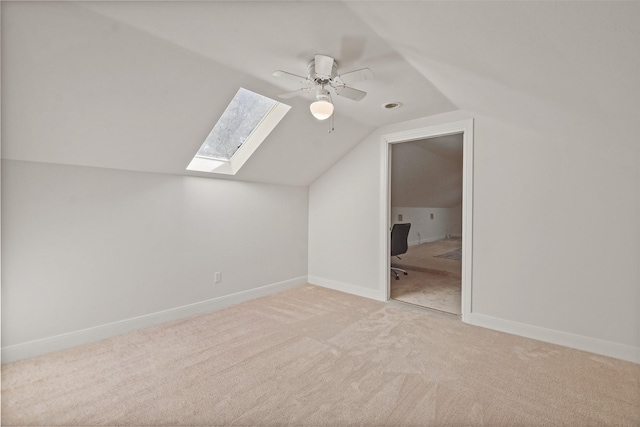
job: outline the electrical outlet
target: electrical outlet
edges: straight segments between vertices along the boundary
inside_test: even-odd
[[[214,275],[214,283],[218,283],[221,282],[221,272],[215,272]]]

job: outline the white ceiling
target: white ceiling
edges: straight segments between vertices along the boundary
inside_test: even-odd
[[[638,117],[640,58],[640,3],[464,2],[167,2],[2,2],[2,86],[3,158],[177,174],[181,174],[236,91],[241,86],[270,97],[296,88],[271,75],[277,68],[304,76],[307,62],[317,53],[336,57],[342,72],[369,66],[376,78],[355,86],[369,93],[361,102],[336,98],[335,132],[328,134],[329,123],[315,121],[308,112],[309,97],[289,100],[293,108],[234,179],[306,186],[379,126],[464,108],[521,127],[563,135],[578,132],[616,137],[625,144]],[[401,110],[383,110],[380,105],[393,101],[403,102]]]

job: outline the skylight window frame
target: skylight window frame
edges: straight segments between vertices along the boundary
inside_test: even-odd
[[[254,128],[242,144],[228,160],[220,159],[201,155],[197,153],[186,168],[188,171],[199,172],[216,173],[228,175],[235,175],[287,113],[291,107],[278,101],[273,100],[275,104],[263,117],[259,123]],[[243,89],[248,90],[241,87],[238,92]]]
[[[270,115],[274,108],[276,108],[279,102],[274,100],[275,103],[269,110],[260,120],[258,123],[252,130],[245,140],[236,150],[229,159],[219,158],[214,157],[210,156],[204,156],[196,153],[195,157],[216,161],[225,162],[231,162],[236,155],[242,148],[253,136],[257,129],[259,129],[262,124],[268,117]]]

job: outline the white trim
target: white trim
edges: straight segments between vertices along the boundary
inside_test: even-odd
[[[389,237],[391,225],[391,205],[390,198],[391,196],[390,183],[391,154],[392,155],[390,143],[383,136],[381,137],[382,143],[380,144],[381,150],[381,175],[380,187],[381,189],[380,206],[379,210],[380,214],[380,223],[379,228],[380,234],[379,238],[381,251],[380,255],[379,264],[380,268],[379,272],[380,288],[384,289],[386,302],[391,299],[390,278],[390,270],[391,264],[390,255],[390,239]]]
[[[408,246],[414,246],[425,243],[429,243],[440,240],[443,240],[447,237],[444,235],[440,236],[437,236],[425,238],[418,240],[408,241]],[[451,236],[454,237],[456,236]]]
[[[147,327],[163,323],[219,310],[235,304],[282,291],[308,283],[306,275],[296,278],[199,302],[145,315],[59,335],[3,347],[1,357],[3,363],[24,359],[93,342]]]
[[[335,290],[359,296],[379,301],[386,301],[385,294],[379,290],[372,289],[345,283],[315,276],[309,276],[307,281],[311,284]]]
[[[390,266],[389,248],[390,206],[390,177],[391,145],[393,144],[418,140],[433,137],[463,133],[463,192],[462,233],[463,237],[462,248],[462,282],[461,303],[462,313],[461,318],[463,322],[469,323],[469,317],[472,311],[472,287],[473,211],[473,119],[459,121],[383,135],[381,137],[381,177],[380,186],[381,190],[380,205],[380,245],[381,251],[379,261],[380,269],[379,273],[380,281],[380,287],[386,294],[386,299],[390,300],[390,277],[388,273]]]
[[[473,119],[467,121],[463,126],[463,204],[462,214],[463,216],[462,231],[462,304],[462,320],[468,322],[469,317],[472,312],[472,278],[473,246],[473,149],[474,145],[473,124]]]
[[[511,321],[473,312],[468,319],[470,324],[541,341],[559,345],[636,363],[640,363],[640,347],[636,347],[565,332],[530,325]]]

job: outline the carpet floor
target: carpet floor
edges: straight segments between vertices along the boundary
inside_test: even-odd
[[[392,277],[391,282],[391,298],[398,301],[459,316],[461,315],[461,279],[447,275],[436,273],[407,270],[408,275],[400,274],[398,280]]]
[[[452,238],[435,241],[409,247],[406,254],[401,255],[401,260],[392,256],[391,265],[407,270],[408,275],[400,274],[396,280],[393,274],[390,282],[391,298],[398,301],[459,316],[461,315],[461,261],[451,256],[452,252],[461,252],[462,242],[460,238]]]
[[[387,304],[310,285],[304,286],[211,313],[149,328],[75,348],[2,366],[2,426],[61,426],[117,425],[122,426],[335,425],[397,426],[401,425],[580,426],[640,426],[640,365],[480,328],[401,306]]]
[[[444,239],[412,246],[409,247],[407,253],[401,255],[401,259],[394,257],[391,258],[391,264],[400,268],[414,270],[414,271],[431,272],[461,278],[461,261],[452,259],[447,259],[440,256],[462,247],[461,238],[453,238],[451,239]]]

